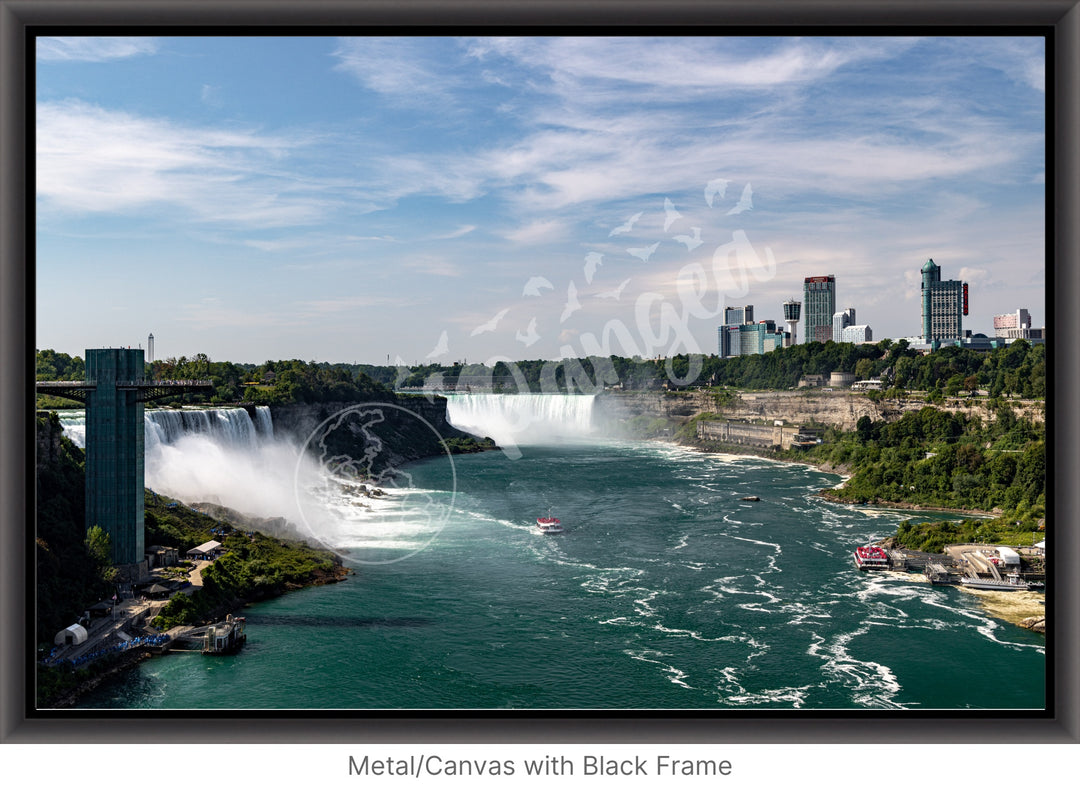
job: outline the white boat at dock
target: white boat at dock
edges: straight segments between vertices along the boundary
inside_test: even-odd
[[[973,589],[1003,591],[1028,591],[1032,586],[1015,574],[1010,574],[1006,580],[965,576],[960,579],[961,585]]]

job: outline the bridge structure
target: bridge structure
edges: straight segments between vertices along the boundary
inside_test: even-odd
[[[209,393],[213,387],[211,380],[147,381],[144,375],[144,357],[142,349],[88,349],[86,353],[86,381],[36,382],[36,392],[82,402],[86,407],[85,443],[86,461],[86,527],[98,526],[109,535],[113,563],[119,567],[123,581],[135,581],[145,575],[144,482],[145,471],[144,402],[193,393]]]

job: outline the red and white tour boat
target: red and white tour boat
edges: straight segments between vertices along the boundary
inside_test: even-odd
[[[878,546],[869,545],[860,547],[855,550],[854,557],[856,565],[860,570],[887,570],[890,566],[888,556],[885,550]]]
[[[556,534],[565,531],[559,519],[552,517],[539,517],[536,522],[537,528],[545,534]]]

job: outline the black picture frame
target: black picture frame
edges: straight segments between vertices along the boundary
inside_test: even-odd
[[[514,5],[484,0],[394,2],[390,0],[313,0],[292,3],[267,0],[82,0],[0,0],[0,365],[0,543],[0,741],[24,743],[101,742],[412,742],[423,740],[462,743],[519,742],[815,743],[900,742],[1060,743],[1080,741],[1080,671],[1077,660],[1080,602],[1074,573],[1080,565],[1078,536],[1068,534],[1077,523],[1080,473],[1076,414],[1067,412],[1078,392],[1077,319],[1080,201],[1080,0],[935,0],[895,2],[868,0],[774,0],[653,3],[639,0],[538,0]],[[984,715],[926,712],[834,717],[788,712],[764,712],[726,717],[721,713],[580,712],[574,713],[412,712],[340,713],[336,712],[260,713],[257,726],[242,716],[207,717],[203,714],[155,713],[150,717],[110,716],[103,722],[85,724],[86,714],[36,712],[27,693],[32,600],[26,564],[32,553],[33,455],[30,420],[33,408],[33,272],[32,165],[25,156],[33,134],[32,94],[28,93],[28,35],[84,32],[90,27],[162,33],[212,29],[219,33],[294,32],[301,26],[316,34],[356,25],[385,34],[404,30],[440,33],[461,29],[533,33],[558,30],[701,33],[722,27],[725,34],[767,31],[771,34],[877,31],[938,33],[1045,29],[1052,43],[1048,87],[1048,162],[1047,275],[1053,289],[1047,308],[1053,388],[1047,399],[1050,516],[1062,534],[1054,537],[1054,591],[1047,604],[1052,634],[1047,647],[1052,703],[1044,713],[1021,713],[1003,723],[989,723]]]

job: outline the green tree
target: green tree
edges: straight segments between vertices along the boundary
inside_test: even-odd
[[[109,534],[97,525],[88,528],[85,541],[86,549],[92,560],[95,564],[102,579],[107,582],[115,582],[118,573],[113,562],[111,552],[111,540]]]

